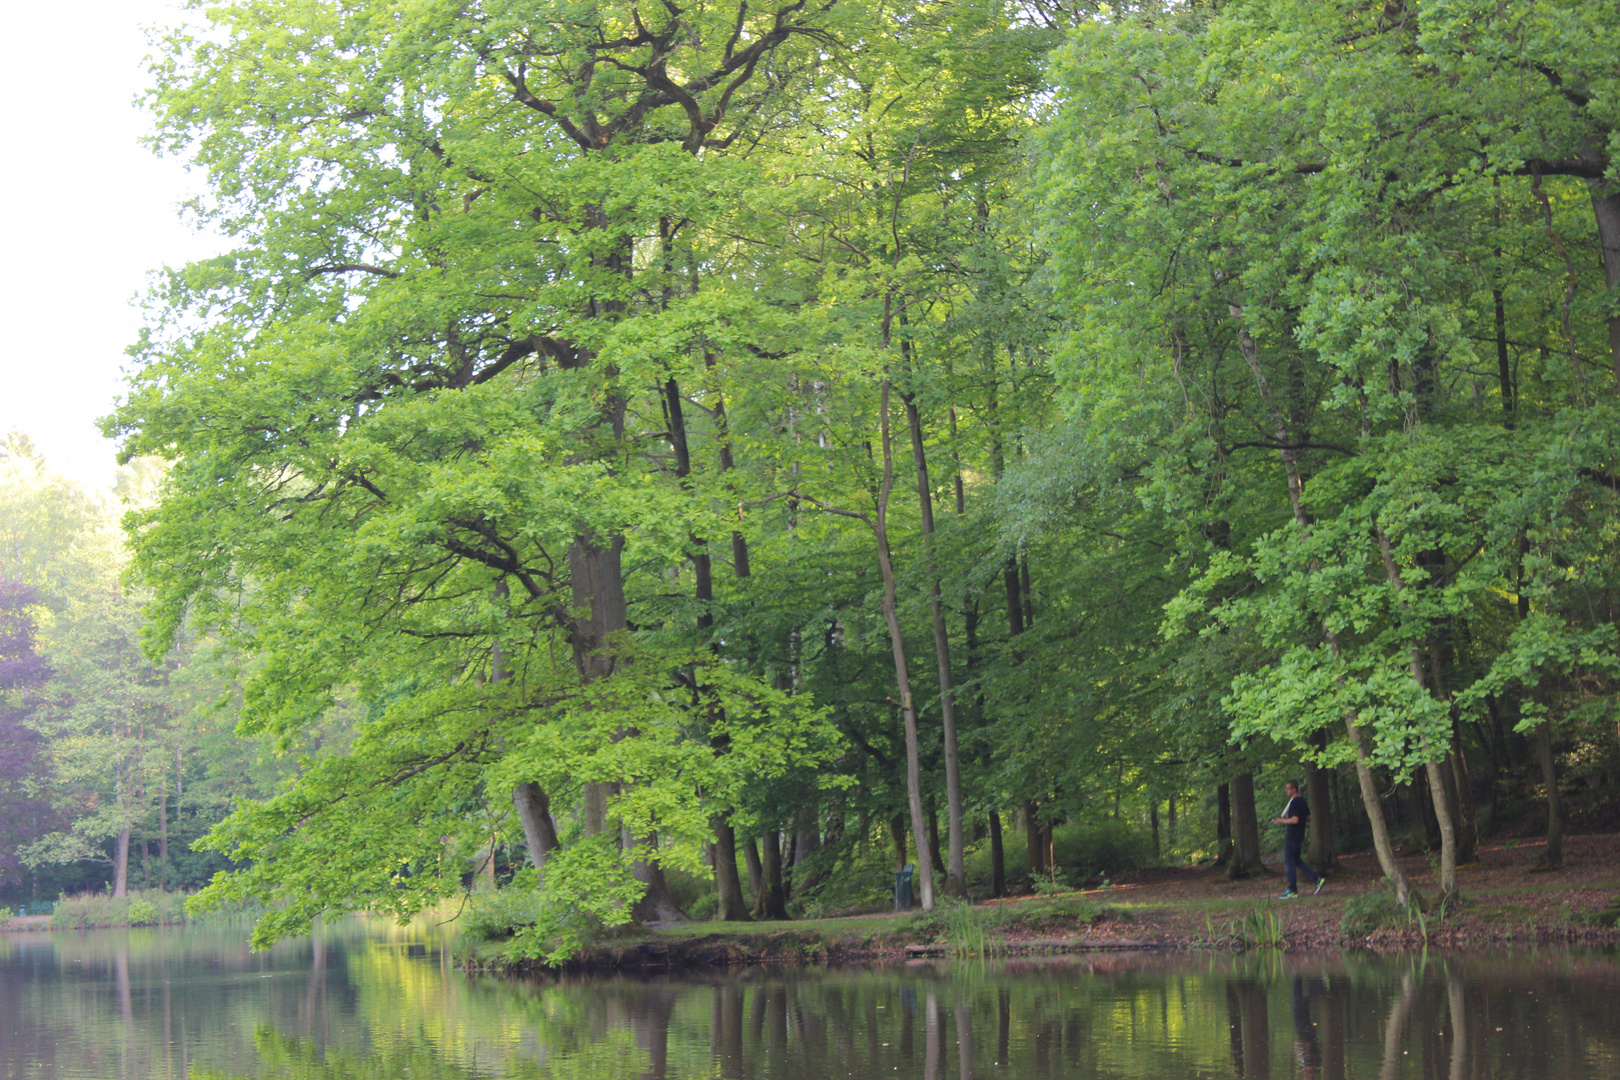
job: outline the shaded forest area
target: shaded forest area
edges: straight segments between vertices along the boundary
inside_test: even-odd
[[[896,866],[916,863],[921,904],[1074,883],[1156,861],[1217,860],[1236,878],[1261,872],[1283,779],[1299,776],[1316,811],[1309,861],[1373,847],[1400,903],[1420,902],[1395,857],[1403,844],[1434,851],[1446,897],[1483,836],[1546,835],[1545,869],[1558,869],[1564,831],[1620,828],[1616,547],[1620,533],[1620,10],[1601,2],[879,3],[483,5],[288,4],[219,4],[208,34],[168,37],[153,67],[158,149],[189,158],[211,186],[191,212],[238,248],[158,279],[128,396],[106,424],[149,482],[124,519],[130,576],[102,526],[15,526],[6,564],[7,799],[4,886],[89,880],[86,858],[180,886],[223,868],[202,899],[276,901],[255,939],[264,945],[329,910],[411,911],[476,885],[514,926],[513,955],[561,957],[604,925],[695,915],[737,920],[880,906]],[[79,578],[20,546],[72,537],[108,547]],[[8,475],[8,505],[43,515],[54,482],[39,463]]]

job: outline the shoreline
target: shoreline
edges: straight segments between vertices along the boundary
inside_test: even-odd
[[[1452,910],[1435,910],[1436,874],[1423,853],[1404,856],[1401,863],[1414,888],[1432,901],[1428,912],[1406,912],[1394,907],[1372,852],[1340,857],[1322,894],[1282,900],[1280,871],[1232,882],[1212,867],[1159,867],[1123,874],[1107,886],[1054,895],[999,898],[933,912],[887,912],[775,923],[668,923],[590,945],[558,968],[501,958],[497,942],[457,961],[469,973],[615,972],[973,957],[989,958],[1143,950],[1157,953],[1261,950],[1314,951],[1402,951],[1426,948],[1503,950],[1527,946],[1620,947],[1620,833],[1565,837],[1565,868],[1552,872],[1537,870],[1540,842],[1500,842],[1481,847],[1475,861],[1458,869],[1464,902]]]
[[[1466,931],[1431,932],[1426,939],[1419,933],[1385,931],[1362,938],[1325,940],[1288,933],[1278,944],[1141,937],[1079,936],[1010,940],[976,953],[961,953],[945,942],[873,945],[823,938],[813,932],[762,934],[714,933],[699,936],[655,937],[584,949],[555,968],[536,961],[478,963],[467,959],[457,965],[465,974],[502,976],[647,974],[777,967],[826,967],[855,963],[937,962],[942,960],[993,961],[1038,957],[1134,953],[1165,955],[1274,953],[1304,954],[1399,953],[1433,949],[1451,952],[1496,953],[1528,948],[1620,948],[1620,932],[1610,928],[1582,928],[1565,931],[1544,928],[1534,934],[1529,927],[1491,937]]]
[[[1566,866],[1559,871],[1537,871],[1540,843],[1508,841],[1481,848],[1475,862],[1459,868],[1463,903],[1446,911],[1406,912],[1394,907],[1375,859],[1369,852],[1341,857],[1321,895],[1281,900],[1282,875],[1273,870],[1247,880],[1229,881],[1215,867],[1156,867],[1126,873],[1100,887],[1059,894],[997,898],[967,906],[946,903],[932,913],[882,911],[771,923],[671,923],[624,930],[589,945],[560,967],[502,957],[502,941],[462,942],[452,955],[455,965],[470,973],[611,972],[877,962],[951,958],[990,958],[1131,951],[1180,952],[1411,950],[1425,947],[1498,950],[1530,946],[1620,947],[1620,833],[1566,837]],[[1433,901],[1437,881],[1426,856],[1414,853],[1401,860],[1413,886]],[[9,916],[0,925],[5,934],[52,932],[52,915]]]

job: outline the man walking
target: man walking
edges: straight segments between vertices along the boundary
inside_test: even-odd
[[[1290,779],[1285,786],[1288,801],[1279,817],[1273,819],[1273,824],[1285,826],[1284,858],[1286,881],[1286,888],[1281,898],[1285,899],[1297,897],[1297,871],[1302,869],[1314,883],[1313,894],[1321,891],[1326,879],[1302,860],[1301,852],[1310,812],[1307,802],[1300,794],[1298,783]]]

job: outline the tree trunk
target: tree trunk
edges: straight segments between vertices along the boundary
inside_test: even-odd
[[[890,833],[894,857],[894,870],[902,871],[909,861],[909,849],[907,841],[906,816],[902,813],[891,816],[890,821]]]
[[[757,897],[753,913],[755,919],[763,920],[784,921],[788,918],[783,880],[780,838],[775,829],[770,829],[761,839],[763,884]]]
[[[159,827],[159,840],[160,886],[166,888],[170,881],[170,873],[167,810],[167,793],[165,784],[160,790],[158,805]]]
[[[782,861],[783,899],[791,899],[794,895],[794,869],[798,861],[796,856],[797,842],[797,834],[794,830],[784,833],[783,841],[786,845],[785,855]]]
[[[114,859],[114,887],[113,896],[120,898],[127,894],[128,867],[131,829],[129,824],[128,801],[125,789],[125,770],[127,762],[120,760],[117,765],[116,796],[120,826],[116,836]]]
[[[749,878],[749,884],[750,892],[754,895],[756,908],[761,902],[759,898],[763,887],[764,878],[759,850],[755,840],[751,837],[745,839],[742,844],[746,868]]]
[[[1009,639],[1015,638],[1025,630],[1021,588],[1016,557],[1009,556],[1003,569],[1003,579],[1009,630]]]
[[[926,837],[920,778],[920,754],[917,718],[908,671],[903,637],[897,614],[897,588],[888,544],[887,513],[893,482],[893,448],[890,424],[891,383],[885,378],[880,391],[880,424],[883,455],[883,470],[876,518],[871,523],[876,538],[883,588],[882,607],[890,638],[892,656],[903,719],[907,760],[906,777],[912,834],[918,837]],[[923,911],[933,910],[933,865],[925,842],[918,844],[917,876]]]
[[[1416,822],[1423,836],[1422,850],[1433,853],[1438,852],[1442,845],[1439,820],[1435,811],[1433,795],[1430,789],[1427,768],[1414,773],[1409,788]]]
[[[1307,802],[1311,812],[1309,836],[1308,862],[1311,867],[1321,873],[1336,865],[1336,856],[1329,774],[1311,761],[1306,761],[1304,765]],[[1325,749],[1325,732],[1319,732],[1323,743],[1321,748]]]
[[[582,682],[588,683],[612,675],[616,660],[611,651],[612,636],[627,630],[627,612],[623,588],[621,559],[624,537],[615,535],[604,546],[590,529],[583,528],[570,545],[569,558],[574,613],[571,640],[575,665]],[[608,831],[607,806],[612,786],[598,781],[584,784],[582,815],[586,836],[597,836]]]
[[[1558,789],[1558,779],[1553,756],[1550,732],[1550,720],[1544,718],[1536,729],[1536,752],[1546,791],[1547,825],[1546,832],[1546,847],[1537,865],[1540,870],[1562,870],[1562,822],[1561,801]]]
[[[1006,895],[1005,866],[1001,816],[998,811],[992,809],[989,813],[989,831],[991,850],[991,896],[999,898]]]
[[[1458,839],[1458,865],[1467,865],[1477,860],[1479,833],[1477,809],[1475,805],[1471,776],[1462,744],[1460,731],[1454,730],[1448,761],[1452,788],[1455,792],[1457,813]]]
[[[127,883],[131,830],[126,824],[117,832],[114,857],[114,881],[113,896],[118,899],[127,895]],[[122,796],[119,803],[122,804]]]
[[[631,873],[646,887],[643,895],[632,908],[632,917],[637,923],[685,921],[689,918],[673,898],[658,859],[651,855],[647,858],[634,860]],[[639,846],[655,852],[657,848],[657,836],[633,837],[626,828],[622,833],[621,842],[627,850]]]
[[[1457,850],[1455,825],[1445,792],[1445,783],[1442,760],[1431,760],[1425,767],[1433,799],[1432,800],[1441,835],[1440,898],[1443,904],[1453,902],[1460,896],[1456,855]]]
[[[939,867],[945,865],[941,857],[940,841],[937,809],[934,798],[930,796],[926,809],[926,816],[928,827],[927,837],[931,859],[934,866]]]
[[[1435,753],[1433,747],[1426,747],[1428,761],[1425,768],[1431,791],[1431,799],[1440,833],[1441,849],[1440,890],[1442,902],[1453,901],[1461,894],[1456,869],[1456,832],[1450,808],[1447,804],[1444,777],[1439,764],[1445,752]],[[1405,586],[1401,572],[1393,557],[1391,545],[1385,532],[1379,527],[1375,532],[1391,589],[1398,606],[1405,608],[1403,597]],[[1425,677],[1422,652],[1416,644],[1409,648],[1408,672],[1415,686],[1425,693],[1431,692]]]
[[[1228,867],[1231,863],[1233,856],[1232,823],[1231,817],[1230,786],[1227,782],[1218,785],[1216,794],[1217,806],[1216,838],[1217,842],[1217,853],[1215,863],[1216,868]]]
[[[748,905],[743,894],[737,865],[736,836],[728,814],[716,814],[710,819],[716,838],[712,849],[714,853],[714,871],[717,893],[716,919],[720,921],[749,921],[751,917]]]
[[[550,812],[548,797],[536,782],[524,782],[513,787],[512,798],[524,835],[527,853],[541,883],[544,879],[544,867],[550,853],[561,847]]]
[[[536,871],[537,885],[544,886],[544,865],[550,853],[562,847],[551,814],[547,795],[536,782],[523,782],[513,788],[511,796],[524,835],[527,854]],[[496,685],[504,683],[509,676],[502,646],[498,640],[492,644],[490,682]],[[510,595],[507,583],[498,581],[494,590],[497,600],[503,605]]]
[[[1607,180],[1588,181],[1601,249],[1606,282],[1612,304],[1615,299],[1615,290],[1620,287],[1620,187]],[[1616,309],[1616,314],[1607,320],[1608,339],[1610,344],[1612,369],[1617,385],[1620,386],[1620,309]]]
[[[1477,857],[1478,833],[1477,820],[1465,756],[1462,749],[1458,711],[1448,685],[1445,653],[1441,632],[1430,634],[1428,654],[1431,691],[1436,698],[1451,703],[1451,734],[1441,772],[1445,782],[1445,795],[1455,831],[1456,853],[1455,858],[1458,865],[1471,864]]]
[[[582,527],[569,547],[569,563],[574,605],[572,641],[574,660],[583,683],[611,676],[617,665],[613,639],[628,630],[621,558],[625,538],[617,534],[604,543],[587,527]],[[635,906],[634,917],[639,921],[668,921],[685,917],[673,900],[655,854],[657,837],[636,838],[621,829],[621,845],[645,847],[650,854],[632,864],[632,873],[648,890]],[[593,782],[584,786],[586,832],[593,836],[609,830],[605,807],[612,786]]]
[[[1245,772],[1232,777],[1229,783],[1232,803],[1233,857],[1227,868],[1227,877],[1234,881],[1266,872],[1261,857],[1261,846],[1252,773]]]
[[[613,637],[627,630],[627,610],[623,587],[621,558],[624,542],[623,536],[613,536],[604,543],[592,530],[583,526],[568,549],[574,613],[571,638],[575,665],[583,681],[590,682],[612,674],[616,662],[611,650]]]
[[[925,549],[930,571],[930,604],[943,729],[948,827],[948,857],[944,889],[946,896],[966,898],[963,811],[954,688],[949,639],[944,615],[937,557],[934,548],[935,523],[922,425],[914,395],[906,394],[904,398],[912,447]],[[932,854],[937,861],[939,852],[936,841]],[[906,342],[902,342],[902,353],[910,352]]]
[[[801,807],[797,815],[797,825],[794,846],[793,864],[795,869],[803,864],[821,848],[820,818],[819,805],[813,800],[809,805]]]
[[[1038,815],[1038,804],[1033,801],[1026,801],[1024,805],[1024,820],[1026,839],[1028,873],[1030,880],[1030,887],[1033,888],[1035,878],[1047,871],[1043,831]]]
[[[1398,904],[1404,908],[1416,900],[1421,906],[1421,898],[1416,896],[1399,864],[1390,839],[1387,824],[1365,746],[1363,732],[1351,714],[1345,718],[1348,739],[1354,752],[1358,784],[1362,803],[1372,831],[1375,850],[1386,879],[1395,890]]]

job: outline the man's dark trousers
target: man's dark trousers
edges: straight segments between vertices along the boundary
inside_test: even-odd
[[[1313,884],[1320,880],[1320,875],[1301,859],[1301,852],[1303,837],[1285,836],[1284,858],[1287,887],[1288,891],[1297,891],[1296,879],[1298,870],[1303,869]]]

